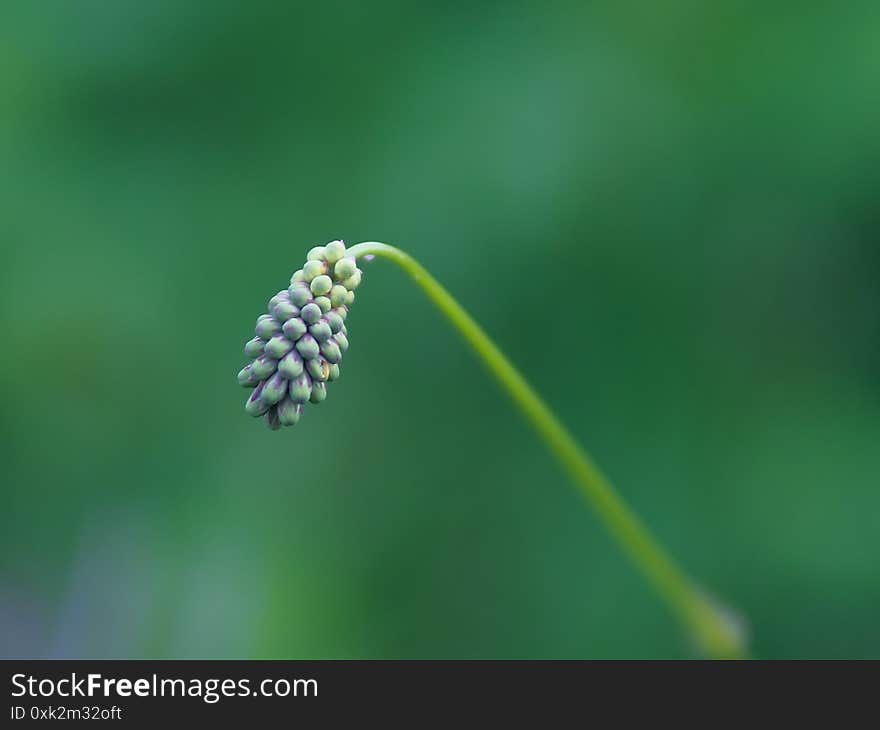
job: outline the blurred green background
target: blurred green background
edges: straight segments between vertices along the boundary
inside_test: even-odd
[[[0,13],[0,414],[3,511],[0,523],[0,653],[16,657],[538,658],[690,656],[678,627],[469,351],[407,279],[388,262],[372,262],[348,321],[352,344],[338,382],[297,428],[274,433],[242,412],[247,393],[234,382],[256,317],[313,246],[335,238],[389,241],[412,252],[469,308],[588,448],[671,552],[712,591],[746,615],[757,655],[768,657],[880,657],[880,101],[880,8],[877,3],[643,2],[309,2],[5,2]]]

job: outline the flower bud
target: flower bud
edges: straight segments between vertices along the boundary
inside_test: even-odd
[[[263,401],[270,405],[273,405],[281,400],[287,393],[288,385],[288,381],[281,373],[277,372],[264,382],[261,396]]]
[[[312,381],[308,374],[304,372],[294,380],[290,381],[289,386],[289,397],[295,403],[305,403],[309,398],[312,388]]]
[[[346,248],[344,242],[340,240],[335,240],[327,244],[324,248],[324,258],[331,267],[345,255]]]
[[[352,257],[347,257],[338,261],[335,265],[333,270],[335,278],[339,281],[342,281],[347,279],[353,275],[357,269],[356,260]]]
[[[293,342],[297,341],[307,330],[307,325],[299,318],[293,318],[286,321],[282,327],[282,331],[287,338]]]
[[[315,338],[308,334],[305,334],[296,342],[296,348],[302,357],[307,360],[317,358],[319,355],[319,346]]]
[[[326,385],[322,382],[314,384],[311,394],[309,399],[311,403],[316,404],[323,402],[326,398]]]
[[[259,380],[264,380],[274,373],[277,365],[277,361],[264,354],[256,359],[251,364],[252,371],[255,377]]]
[[[346,298],[348,291],[344,286],[338,284],[333,286],[330,292],[330,301],[333,307],[338,307],[345,303]]]
[[[280,334],[273,337],[266,343],[265,350],[265,354],[274,359],[279,359],[289,352],[293,347],[293,343],[282,334]]]
[[[264,314],[259,317],[256,324],[255,333],[258,337],[264,340],[268,340],[273,336],[281,331],[281,326],[270,314]]]
[[[323,274],[316,277],[311,281],[310,288],[313,294],[317,296],[326,295],[331,291],[333,284],[332,279],[325,274]]]
[[[292,380],[299,376],[303,371],[303,361],[298,351],[292,350],[279,361],[277,371],[287,379]]]
[[[332,338],[321,343],[320,348],[321,353],[329,363],[336,364],[340,362],[342,358],[342,353],[337,343]]]
[[[264,385],[264,383],[260,383],[252,392],[245,405],[245,410],[250,416],[257,417],[262,415],[268,410],[269,405],[262,400],[261,396]]]
[[[245,356],[251,358],[255,358],[262,354],[266,343],[258,337],[254,337],[245,344],[244,351]]]
[[[270,310],[275,319],[280,322],[284,322],[290,318],[298,316],[300,311],[298,307],[294,305],[289,301],[282,301],[275,304]]]
[[[313,381],[318,382],[324,382],[328,380],[329,376],[329,364],[324,358],[318,358],[307,361],[305,364],[307,370]]]
[[[331,310],[332,306],[330,298],[326,296],[317,296],[314,300],[315,304],[317,304],[321,310],[322,314],[326,314]]]
[[[289,397],[285,398],[276,406],[279,420],[282,426],[291,426],[296,424],[300,419],[302,412],[302,405],[293,402]]]
[[[274,307],[279,303],[283,301],[288,303],[290,300],[288,291],[285,289],[280,291],[269,300],[267,307],[267,309],[271,312]]]
[[[318,260],[309,260],[303,268],[304,278],[305,282],[311,282],[316,278],[325,274],[327,269],[327,265],[325,262]]]
[[[332,310],[324,316],[324,319],[330,327],[331,333],[335,334],[340,331],[343,325],[343,322],[341,318],[335,310]]]
[[[271,406],[264,416],[264,418],[268,426],[272,430],[278,430],[282,428],[276,406]]]
[[[354,273],[349,277],[342,281],[343,286],[350,291],[354,290],[360,285],[362,277],[362,272],[357,268]]]
[[[345,322],[362,276],[354,257],[347,255],[344,242],[340,240],[312,248],[304,266],[293,273],[288,288],[275,294],[268,302],[268,312],[257,319],[254,338],[245,343],[244,352],[251,361],[237,374],[239,384],[254,389],[245,405],[245,411],[254,416],[262,416],[269,428],[274,429],[295,424],[301,419],[305,402],[320,403],[327,397],[327,383],[340,378],[340,363],[349,344]]]
[[[311,302],[301,309],[300,316],[305,323],[309,325],[313,324],[320,320],[322,313],[320,308],[315,302]]]
[[[237,378],[239,383],[241,386],[250,388],[254,387],[259,383],[259,379],[254,375],[252,365],[247,365],[238,374]]]
[[[301,308],[312,301],[313,297],[310,289],[307,283],[303,282],[298,282],[291,285],[288,290],[291,302],[295,305]]]
[[[329,339],[332,334],[329,324],[325,321],[321,320],[309,327],[309,333],[319,342]]]

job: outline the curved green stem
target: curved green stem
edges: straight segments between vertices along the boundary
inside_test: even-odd
[[[743,658],[746,653],[740,634],[732,624],[695,585],[659,544],[612,486],[610,482],[579,445],[550,409],[482,329],[454,298],[417,261],[401,250],[383,243],[366,242],[350,247],[349,252],[353,257],[378,256],[391,260],[409,274],[472,347],[529,421],[599,515],[612,535],[687,628],[705,655],[715,658]]]

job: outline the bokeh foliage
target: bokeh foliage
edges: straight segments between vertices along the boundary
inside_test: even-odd
[[[759,655],[777,657],[880,657],[880,225],[877,214],[880,189],[880,7],[875,3],[693,2],[318,3],[155,1],[14,2],[0,9],[0,424],[3,508],[0,520],[0,652],[8,656],[165,657],[657,657],[689,655],[674,623],[456,336],[397,270],[382,261],[369,266],[349,323],[352,346],[332,396],[296,428],[273,434],[242,413],[246,393],[234,383],[255,318],[312,246],[337,237],[391,241],[420,258],[475,315],[568,423],[670,550],[713,591],[747,615]]]

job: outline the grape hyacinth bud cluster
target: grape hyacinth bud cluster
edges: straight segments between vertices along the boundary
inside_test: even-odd
[[[297,424],[307,401],[316,404],[326,399],[327,383],[338,379],[341,360],[349,345],[345,320],[362,275],[353,257],[347,256],[344,241],[338,240],[309,250],[305,265],[292,275],[289,288],[279,292],[268,301],[268,312],[257,319],[254,338],[245,343],[244,354],[253,360],[238,373],[238,381],[244,387],[253,389],[245,405],[246,412],[255,417],[262,416],[272,430]]]

